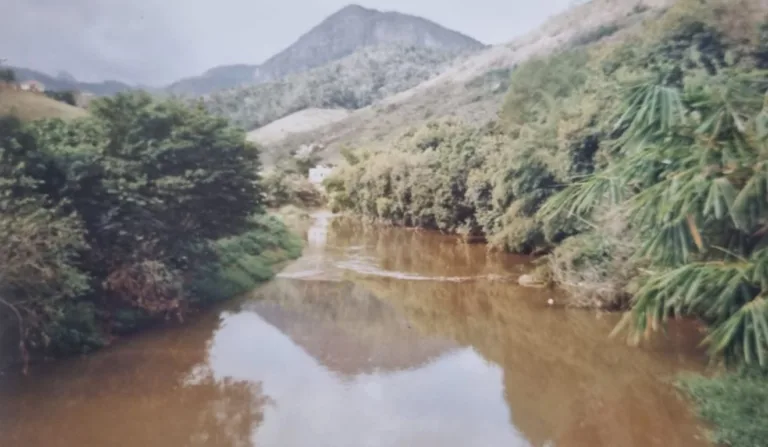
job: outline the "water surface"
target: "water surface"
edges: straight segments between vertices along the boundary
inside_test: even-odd
[[[129,338],[100,353],[33,368],[29,376],[0,378],[0,446],[27,447],[174,447],[178,446],[249,447],[468,446],[472,447],[577,446],[705,446],[691,413],[669,382],[677,372],[701,369],[703,358],[696,346],[700,337],[690,325],[674,325],[666,336],[636,349],[608,336],[618,316],[547,306],[547,299],[560,299],[552,290],[519,288],[515,279],[529,268],[524,258],[487,252],[484,246],[460,244],[456,239],[427,232],[363,226],[354,221],[321,215],[309,232],[305,256],[290,265],[276,279],[245,297],[192,319],[182,326],[154,331]]]

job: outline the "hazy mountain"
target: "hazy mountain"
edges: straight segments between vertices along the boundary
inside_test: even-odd
[[[71,90],[86,92],[101,96],[105,96],[140,88],[116,81],[106,81],[94,83],[88,82],[81,82],[77,80],[71,75],[65,72],[61,73],[55,77],[35,70],[16,67],[11,67],[14,71],[19,82],[34,80],[43,83],[46,89],[58,91]]]
[[[202,95],[216,91],[243,85],[252,84],[258,81],[255,76],[258,66],[252,65],[239,64],[216,67],[207,71],[203,75],[183,79],[172,84],[165,89],[172,94],[188,95]]]
[[[389,45],[410,46],[455,52],[482,48],[483,44],[472,38],[422,18],[395,12],[384,12],[355,5],[350,5],[333,14],[302,36],[292,45],[259,65],[238,65],[217,67],[200,76],[181,80],[168,87],[170,93],[202,95],[221,89],[282,79],[286,76],[315,68],[350,55],[363,47]]]

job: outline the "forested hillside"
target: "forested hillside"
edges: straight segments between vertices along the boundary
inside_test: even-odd
[[[282,80],[226,90],[209,95],[204,100],[205,105],[212,111],[228,118],[248,130],[262,126],[291,113],[309,108],[328,108],[357,109],[371,104],[376,101],[414,86],[435,75],[460,54],[455,51],[396,45],[392,46],[368,47],[340,60]]]
[[[577,47],[591,47],[597,42],[628,38],[646,23],[656,20],[674,0],[592,0],[582,2],[551,18],[540,27],[507,43],[487,47],[457,59],[448,65],[437,75],[405,91],[388,97],[368,107],[354,111],[345,118],[311,130],[298,129],[281,140],[267,145],[271,152],[287,152],[303,144],[321,144],[326,148],[321,155],[327,159],[337,160],[340,149],[347,145],[360,146],[374,150],[385,150],[408,128],[422,126],[437,119],[452,118],[476,126],[495,119],[509,85],[510,73],[518,66],[533,57],[542,57],[552,52]]]
[[[696,318],[709,328],[705,343],[713,359],[732,364],[768,369],[768,236],[768,180],[765,161],[768,156],[768,111],[764,103],[768,86],[768,26],[765,5],[757,0],[721,1],[680,0],[658,19],[619,39],[591,39],[594,43],[526,61],[512,73],[509,89],[497,120],[482,127],[442,121],[409,132],[387,152],[370,153],[363,150],[345,154],[348,161],[327,183],[335,207],[396,224],[485,236],[493,247],[521,253],[550,253],[546,266],[537,273],[541,281],[551,281],[570,292],[570,305],[628,310],[618,330],[635,342],[662,328],[672,318]],[[695,390],[712,407],[726,406],[728,410],[704,414],[725,425],[715,436],[728,445],[761,445],[765,432],[759,422],[739,422],[735,429],[732,414],[760,411],[748,406],[764,401],[765,397],[747,402],[714,393],[709,384]]]

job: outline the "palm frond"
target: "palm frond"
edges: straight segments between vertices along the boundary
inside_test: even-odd
[[[633,308],[617,327],[616,331],[629,329],[632,337],[636,338],[656,330],[672,317],[691,316],[702,318],[712,325],[713,329],[705,340],[713,355],[741,356],[748,362],[757,359],[760,365],[764,366],[768,351],[768,301],[761,294],[761,286],[767,279],[763,275],[768,269],[768,262],[762,256],[760,263],[753,261],[690,263],[678,268],[650,275],[645,281],[635,297]]]
[[[670,133],[681,126],[687,123],[687,111],[683,103],[680,89],[664,85],[657,80],[643,80],[629,86],[626,91],[625,108],[623,113],[616,121],[614,131],[626,127],[623,137],[618,142],[625,152],[633,150],[637,143],[656,140]]]
[[[600,205],[614,205],[622,202],[626,196],[626,185],[621,179],[609,172],[598,175],[592,175],[580,182],[570,185],[547,200],[538,212],[539,218],[545,221],[564,215],[572,215],[582,217],[590,217],[591,213]]]
[[[725,321],[715,326],[704,340],[710,346],[709,350],[712,355],[722,355],[729,359],[743,359],[745,363],[750,364],[756,363],[762,367],[768,366],[768,300],[763,296],[759,296],[743,305]]]

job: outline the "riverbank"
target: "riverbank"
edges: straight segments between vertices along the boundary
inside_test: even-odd
[[[217,263],[197,269],[190,275],[191,279],[187,286],[188,311],[200,312],[223,301],[235,298],[274,278],[283,266],[300,256],[304,245],[303,240],[278,217],[273,215],[264,215],[253,218],[254,229],[237,236],[217,241],[215,245],[218,258]],[[143,309],[125,307],[113,310],[110,315],[80,314],[77,319],[61,323],[61,330],[67,334],[56,332],[51,335],[58,338],[60,344],[55,352],[31,352],[26,360],[20,357],[16,346],[9,344],[0,352],[0,372],[26,368],[25,362],[34,362],[50,355],[57,357],[68,356],[108,348],[119,337],[129,336],[163,323],[168,318],[164,315],[154,315]],[[107,330],[96,322],[100,318],[109,325]]]
[[[536,274],[568,292],[568,304],[573,307],[628,310],[612,331],[634,342],[660,336],[669,322],[686,317],[706,325],[705,343],[713,363],[768,370],[768,233],[764,227],[768,217],[765,159],[768,155],[765,96],[768,79],[768,19],[764,4],[756,0],[679,0],[653,20],[639,22],[626,29],[612,29],[560,51],[520,63],[512,72],[506,97],[497,119],[481,127],[448,120],[409,130],[386,151],[357,151],[326,181],[331,207],[369,218],[449,233],[486,237],[493,248],[514,253],[548,253],[546,265]],[[739,376],[728,375],[696,388],[695,394],[705,413],[737,442],[751,439],[756,421],[735,424],[723,414],[761,413],[758,408],[743,411],[710,391],[724,383],[736,390],[752,387]],[[721,414],[710,410],[721,405],[730,409]]]
[[[433,232],[371,225],[322,213],[310,230],[306,250],[274,279],[237,299],[225,302],[176,326],[143,332],[94,354],[34,368],[28,376],[0,377],[0,421],[5,441],[15,445],[102,445],[158,447],[183,446],[213,440],[215,444],[273,447],[289,445],[363,445],[374,437],[381,446],[417,445],[507,447],[554,445],[564,447],[637,445],[647,447],[707,447],[695,419],[668,381],[675,373],[701,371],[706,363],[695,327],[684,323],[671,325],[666,340],[651,340],[638,349],[606,336],[618,320],[618,315],[546,306],[552,290],[521,288],[514,279],[531,268],[524,256],[488,251],[484,245],[461,243],[457,238]]]

